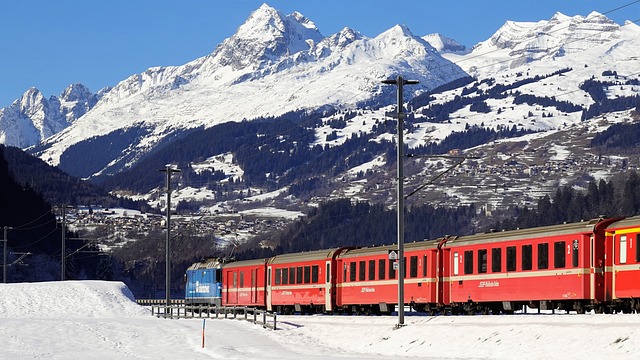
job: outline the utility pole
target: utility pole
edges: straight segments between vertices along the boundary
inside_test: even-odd
[[[166,181],[167,195],[166,222],[166,239],[165,243],[166,271],[166,306],[170,306],[171,304],[170,286],[171,280],[170,249],[170,227],[171,205],[171,174],[177,172],[181,172],[181,170],[172,168],[171,165],[167,164],[165,169],[158,170],[161,172],[166,172]]]
[[[397,328],[404,326],[404,277],[405,273],[404,265],[405,261],[404,256],[404,191],[403,184],[404,180],[403,157],[403,122],[405,115],[403,108],[403,85],[419,84],[418,80],[405,80],[402,76],[398,76],[397,79],[382,80],[382,84],[392,84],[397,85],[397,112],[394,117],[397,117],[397,215],[398,260],[397,261],[398,267],[397,271],[398,277],[398,321]]]
[[[61,250],[61,281],[65,281],[66,265],[66,238],[65,240],[66,234],[66,205],[63,204],[62,209],[62,220],[61,225],[62,223]]]
[[[3,245],[3,283],[7,282],[7,243],[8,242],[7,231],[9,229],[13,229],[12,227],[4,226],[4,230]]]

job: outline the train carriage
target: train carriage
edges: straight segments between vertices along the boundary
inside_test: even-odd
[[[594,307],[601,309],[603,303],[607,300],[603,267],[605,256],[605,228],[617,219],[598,218],[591,221],[519,230],[471,235],[448,240],[444,243],[452,264],[443,270],[445,281],[444,288],[454,310],[469,312],[511,312],[525,305],[541,308],[574,310],[581,312]]]
[[[243,306],[260,307],[264,308],[266,305],[266,294],[265,290],[266,282],[266,264],[269,259],[259,259],[255,260],[251,260],[231,262],[223,265],[222,270],[223,287],[222,288],[222,304],[225,306]]]
[[[201,304],[221,306],[222,278],[221,268],[222,264],[217,258],[210,258],[193,264],[188,268],[185,274],[185,304],[190,305],[197,305]]]
[[[640,311],[640,215],[615,222],[608,227],[606,231],[606,243],[607,253],[612,254],[606,259],[605,270],[605,278],[611,289],[608,298],[612,304],[613,310],[621,310],[625,312]]]
[[[397,276],[398,272],[394,266],[395,259],[390,259],[389,253],[397,250],[397,246],[382,246],[349,250],[338,256],[337,263],[338,268],[336,306],[348,312],[363,313],[387,313],[393,311],[398,303],[398,283]],[[437,266],[438,268],[437,242],[422,241],[405,244],[404,251],[405,261],[404,300],[419,310],[427,310],[434,311],[438,303]]]
[[[332,311],[335,303],[335,279],[336,273],[335,260],[337,255],[350,248],[336,248],[334,249],[314,251],[300,253],[279,255],[270,259],[267,266],[268,275],[267,290],[267,310],[283,313],[304,312],[323,312]]]

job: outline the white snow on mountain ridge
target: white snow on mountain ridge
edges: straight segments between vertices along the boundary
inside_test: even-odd
[[[421,88],[433,88],[465,73],[445,60],[425,41],[412,35],[406,26],[397,26],[372,39],[366,38],[347,28],[332,37],[323,38],[312,23],[297,13],[286,17],[266,5],[254,12],[232,37],[226,40],[210,55],[178,67],[154,68],[128,78],[106,93],[94,108],[71,127],[45,140],[48,148],[39,156],[56,166],[62,153],[67,147],[90,137],[104,135],[114,130],[134,125],[152,128],[152,134],[136,146],[135,152],[148,150],[165,136],[175,131],[202,126],[209,127],[223,122],[275,115],[298,109],[312,109],[327,105],[340,106],[353,106],[382,92],[380,81],[392,74],[410,72],[420,74]],[[239,46],[243,47],[242,57],[233,51]],[[452,78],[451,66],[455,70]]]
[[[34,88],[27,90],[20,99],[16,100],[8,107],[0,109],[0,143],[25,148],[34,144],[61,131],[69,126],[78,118],[83,115],[93,107],[100,95],[94,95],[83,84],[72,84],[63,91],[58,97],[52,96],[47,100],[40,91]]]

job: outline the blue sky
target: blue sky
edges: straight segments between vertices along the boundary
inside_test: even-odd
[[[265,0],[58,0],[0,0],[0,108],[9,105],[30,87],[37,87],[47,97],[60,94],[69,84],[80,82],[86,85],[94,92],[106,86],[112,86],[129,76],[153,66],[180,65],[212,52],[217,44],[231,35]],[[549,19],[557,10],[568,15],[586,15],[592,11],[603,13],[621,25],[626,20],[640,20],[640,1],[628,0],[424,0],[341,0],[301,1],[271,0],[266,3],[287,14],[297,10],[313,21],[324,36],[328,36],[347,26],[371,38],[396,24],[406,24],[414,34],[422,36],[436,31],[465,45],[471,46],[490,37],[506,21],[535,21]]]

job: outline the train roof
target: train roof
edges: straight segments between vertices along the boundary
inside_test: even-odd
[[[189,266],[187,270],[196,270],[209,269],[213,269],[220,268],[222,263],[219,258],[209,258],[199,262],[195,263],[190,266]]]
[[[225,263],[222,267],[226,269],[229,268],[234,268],[246,266],[255,266],[257,265],[264,266],[265,264],[269,259],[267,258],[264,258],[260,259],[254,259],[248,260],[236,261]]]
[[[353,257],[370,255],[374,255],[382,253],[387,254],[389,251],[398,249],[398,244],[390,245],[367,247],[363,248],[351,249],[337,256],[340,258],[349,258]],[[433,248],[437,248],[438,240],[421,240],[423,241],[418,241],[404,244],[404,249],[405,253],[408,251],[416,250]]]
[[[589,221],[584,221],[573,223],[523,229],[495,232],[491,232],[457,237],[447,241],[446,246],[458,244],[466,244],[464,245],[507,241],[512,240],[523,240],[540,238],[567,235],[591,233],[595,231],[598,226],[607,225],[617,219],[596,218]]]
[[[622,219],[611,224],[607,227],[607,231],[614,231],[620,229],[636,227],[640,227],[640,216],[633,216],[635,217],[631,217],[623,219]]]
[[[311,261],[316,260],[331,259],[337,254],[349,248],[340,247],[342,248],[336,248],[320,250],[297,253],[288,254],[284,254],[275,256],[270,259],[269,264],[278,264],[294,262],[301,261]]]

